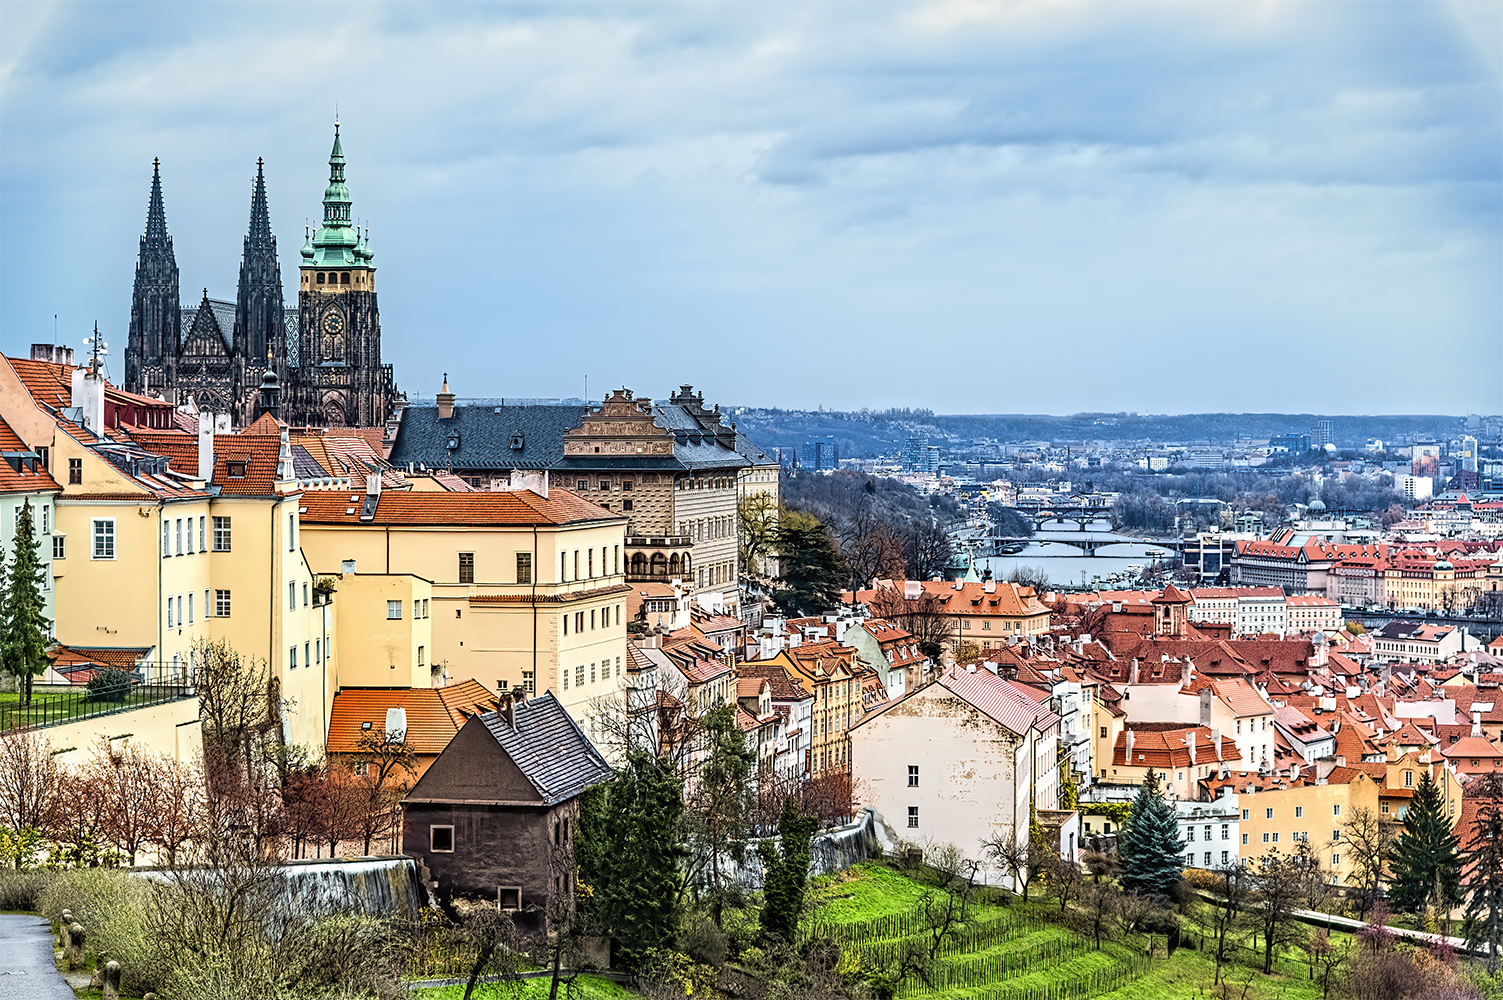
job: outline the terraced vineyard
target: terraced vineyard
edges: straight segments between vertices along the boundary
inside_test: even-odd
[[[955,1000],[1085,1000],[1089,998],[1190,997],[1211,986],[1212,962],[1202,954],[1182,947],[1171,959],[1144,957],[1141,938],[1128,943],[1106,942],[1101,949],[1060,922],[1056,905],[1014,903],[972,902],[964,921],[942,944],[928,985],[911,978],[897,991],[902,998],[946,997]],[[840,944],[846,961],[877,969],[896,969],[905,951],[915,942],[927,945],[930,930],[919,911],[920,898],[933,888],[880,865],[866,864],[816,882],[811,891],[811,910],[801,929],[807,938],[828,938]],[[1311,984],[1299,981],[1293,963],[1280,963],[1289,978],[1274,976],[1252,988],[1249,997],[1262,997],[1265,987],[1273,987],[1287,1000],[1321,995]],[[1247,971],[1237,969],[1239,981]]]

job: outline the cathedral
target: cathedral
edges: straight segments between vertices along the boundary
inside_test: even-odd
[[[199,408],[229,413],[236,424],[244,427],[255,416],[259,388],[269,368],[281,385],[281,419],[297,426],[383,426],[397,397],[390,365],[382,364],[374,262],[368,239],[351,220],[351,201],[345,182],[345,162],[336,121],[322,224],[306,238],[300,253],[297,305],[286,305],[267,204],[263,162],[258,162],[235,302],[211,299],[206,288],[197,305],[180,301],[178,269],[166,223],[159,160],[154,167],[148,214],[136,269],[126,356],[126,389],[145,395],[159,394],[176,403],[194,401]]]

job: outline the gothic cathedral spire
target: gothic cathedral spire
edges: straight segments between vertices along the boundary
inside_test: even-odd
[[[170,386],[175,376],[176,358],[180,343],[179,275],[170,234],[167,229],[160,174],[160,162],[155,160],[146,227],[139,243],[127,344],[126,389],[138,392]]]
[[[276,251],[276,239],[271,230],[264,178],[264,161],[258,158],[258,171],[253,185],[249,226],[245,239],[237,292],[233,339],[233,353],[238,362],[236,376],[235,399],[245,400],[258,383],[268,359],[279,369],[284,366],[287,352],[283,286]]]

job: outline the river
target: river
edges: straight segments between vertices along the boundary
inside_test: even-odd
[[[1099,530],[1096,526],[1110,527],[1110,521],[1093,522],[1093,529],[1083,533],[1075,522],[1050,521],[1033,537],[1023,551],[1017,555],[980,558],[976,561],[978,572],[989,568],[997,579],[1005,580],[1014,569],[1025,566],[1042,570],[1055,587],[1095,586],[1093,579],[1126,572],[1129,566],[1148,567],[1153,561],[1152,549],[1161,560],[1171,557],[1172,553],[1153,542],[1114,533],[1109,530]],[[1079,548],[1054,542],[1087,538],[1107,543],[1093,556],[1086,556]],[[1105,588],[1126,589],[1135,585],[1124,581],[1109,584],[1103,579],[1099,586]]]

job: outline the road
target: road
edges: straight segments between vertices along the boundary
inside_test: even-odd
[[[75,994],[66,984],[57,970],[53,950],[53,940],[49,926],[42,918],[23,914],[0,914],[0,1000],[75,1000]]]

